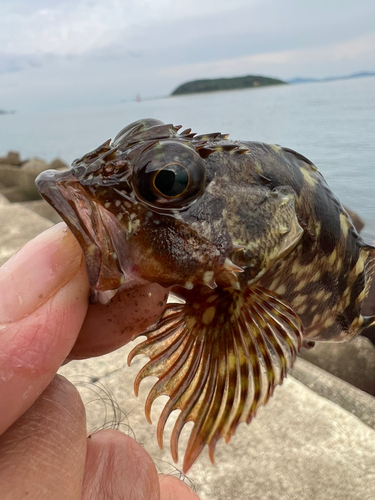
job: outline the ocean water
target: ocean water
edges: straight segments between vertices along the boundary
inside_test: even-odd
[[[368,78],[296,85],[270,87],[131,102],[111,106],[86,109],[70,109],[60,113],[27,114],[20,110],[14,115],[0,115],[0,156],[11,149],[20,151],[23,158],[37,156],[49,160],[59,157],[70,163],[74,159],[95,148],[106,140],[114,137],[121,128],[139,118],[151,117],[185,127],[191,127],[196,133],[215,132],[229,133],[232,139],[253,140],[279,144],[296,150],[313,161],[327,180],[331,188],[345,205],[357,212],[367,222],[362,236],[369,242],[375,241],[375,77]]]

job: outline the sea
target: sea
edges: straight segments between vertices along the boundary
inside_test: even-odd
[[[80,108],[48,113],[23,113],[21,109],[14,114],[0,115],[0,156],[11,150],[19,151],[24,159],[35,156],[50,161],[58,156],[69,164],[76,158],[95,148],[106,140],[115,136],[120,129],[135,120],[150,117],[192,129],[195,133],[216,132],[229,133],[231,138],[274,143],[294,149],[314,162],[342,203],[358,213],[366,223],[362,235],[367,242],[375,241],[375,77],[267,87],[152,99],[130,102],[124,102],[104,107]]]

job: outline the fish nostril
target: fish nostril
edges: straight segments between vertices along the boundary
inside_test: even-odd
[[[73,168],[72,167],[71,173],[76,177],[82,177],[86,172],[86,168],[82,166],[77,167]]]

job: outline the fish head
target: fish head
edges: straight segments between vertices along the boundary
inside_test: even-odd
[[[243,156],[247,151],[235,143],[225,144],[226,137],[218,133],[198,136],[189,129],[179,133],[179,127],[164,124],[157,120],[150,119],[138,121],[124,128],[113,141],[107,141],[95,150],[74,161],[68,172],[45,171],[35,180],[43,197],[54,207],[71,229],[83,249],[91,288],[96,293],[113,295],[117,289],[130,288],[147,283],[157,283],[165,287],[180,286],[190,289],[198,284],[216,288],[217,284],[245,287],[262,275],[272,264],[295,246],[302,233],[294,212],[294,194],[291,188],[266,189],[244,163]]]

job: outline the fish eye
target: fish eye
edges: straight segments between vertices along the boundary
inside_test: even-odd
[[[132,178],[133,188],[140,199],[154,206],[173,209],[184,208],[202,195],[206,182],[205,169],[203,161],[197,152],[190,147],[176,141],[161,141],[146,149],[137,159],[133,169]]]
[[[179,163],[173,163],[171,162],[157,172],[154,178],[154,187],[162,196],[173,197],[182,195],[188,187],[190,178],[188,170],[184,166]]]

